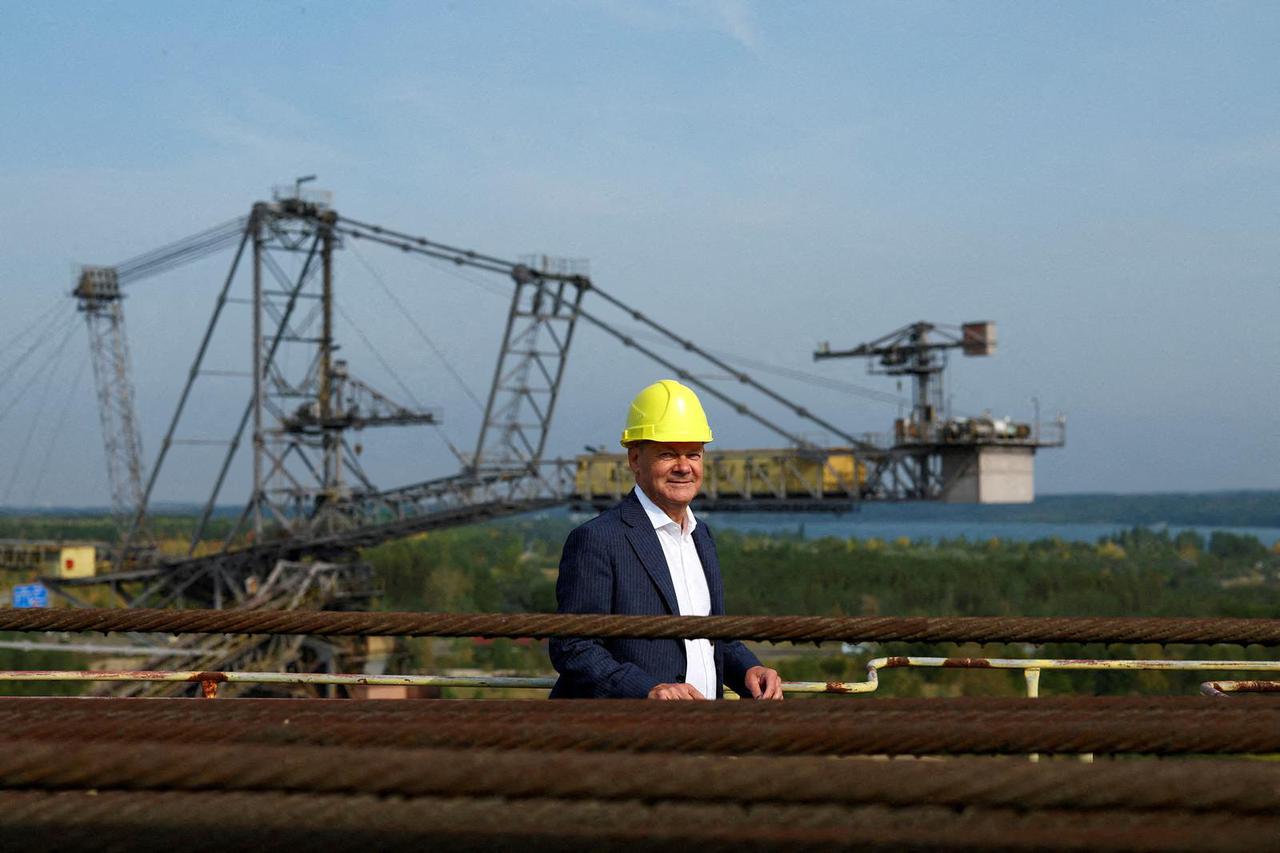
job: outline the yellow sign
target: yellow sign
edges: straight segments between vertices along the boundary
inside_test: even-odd
[[[59,561],[55,575],[61,578],[70,578],[91,577],[95,575],[96,567],[95,559],[96,555],[94,546],[71,546],[60,548]]]

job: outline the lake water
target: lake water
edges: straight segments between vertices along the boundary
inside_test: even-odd
[[[936,542],[964,538],[970,541],[984,541],[994,538],[1013,541],[1031,541],[1056,537],[1065,541],[1096,542],[1101,538],[1134,527],[1124,524],[963,521],[884,520],[853,516],[758,515],[726,513],[707,514],[707,520],[713,528],[772,534],[795,534],[800,531],[808,539],[825,537],[892,540],[903,537],[913,541]],[[1166,529],[1173,535],[1184,530],[1194,530],[1206,538],[1215,530],[1254,536],[1271,548],[1280,538],[1280,528],[1262,527],[1221,527],[1161,525],[1152,529]]]

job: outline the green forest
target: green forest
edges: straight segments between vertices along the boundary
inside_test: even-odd
[[[1095,543],[983,541],[919,542],[747,535],[725,530],[715,535],[725,581],[727,611],[738,614],[877,615],[1099,615],[1275,617],[1280,614],[1280,555],[1253,537],[1217,531],[1207,538],[1190,531],[1176,535],[1135,528]],[[381,605],[389,609],[495,612],[552,611],[559,548],[571,525],[566,519],[508,521],[430,534],[381,546],[366,553],[386,587]],[[789,680],[864,680],[866,660],[883,655],[1225,659],[1266,659],[1275,653],[1263,648],[1170,646],[934,646],[914,644],[871,644],[859,648],[766,646],[757,650]],[[879,689],[887,695],[928,695],[936,693],[1014,694],[1025,689],[1017,672],[956,672],[912,669],[886,672]],[[1200,681],[1229,674],[1076,672],[1044,674],[1043,693],[1194,692]],[[428,657],[419,645],[415,665],[464,666],[551,673],[543,649],[500,641],[482,645],[457,641],[442,656],[440,643]]]

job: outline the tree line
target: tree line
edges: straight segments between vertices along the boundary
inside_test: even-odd
[[[726,610],[735,614],[999,616],[1113,616],[1117,615],[1271,617],[1280,616],[1280,554],[1253,537],[1225,532],[1176,534],[1136,527],[1090,544],[1051,539],[1030,542],[957,540],[938,543],[745,534],[726,530],[715,534],[726,587]],[[382,606],[392,609],[493,612],[552,612],[559,549],[571,525],[565,518],[497,522],[470,528],[434,532],[366,551],[386,589]],[[887,655],[1100,658],[1265,659],[1275,654],[1261,648],[1070,645],[1025,646],[894,644],[812,650],[765,646],[761,649],[789,680],[864,680],[867,659]],[[1227,673],[1101,672],[1046,673],[1045,693],[1193,692],[1200,681]],[[1018,672],[957,672],[937,670],[896,670],[883,675],[881,691],[889,695],[928,695],[935,693],[1019,694],[1024,688]],[[462,640],[448,647],[435,643],[434,665],[470,665],[550,672],[543,650],[498,641],[480,646]]]
[[[1091,543],[1046,539],[1031,542],[963,539],[939,542],[845,538],[806,539],[797,534],[763,535],[721,530],[715,534],[725,582],[727,611],[736,614],[999,616],[1123,616],[1280,617],[1280,549],[1269,549],[1255,537],[1220,531],[1204,536],[1189,530],[1178,534],[1138,526]],[[553,612],[559,550],[574,522],[560,513],[436,531],[380,545],[364,552],[384,591],[374,606],[390,610],[474,612]],[[1276,656],[1272,649],[1219,647],[973,646],[882,644],[843,649],[828,644],[820,649],[764,646],[759,650],[791,680],[864,680],[866,660],[877,656],[903,654],[938,656],[1258,659]],[[549,674],[549,663],[541,644],[460,640],[410,641],[405,666],[424,672],[463,666]],[[927,695],[938,692],[1017,693],[1023,689],[1019,674],[904,670],[885,673],[880,691],[892,695]],[[1045,674],[1045,692],[1194,692],[1198,674],[1081,672]],[[87,666],[79,657],[0,650],[0,669]],[[48,538],[92,538],[108,519],[46,519],[35,529]],[[175,538],[190,530],[190,519],[164,520],[160,529]],[[6,572],[5,587],[31,578]],[[0,519],[0,537],[5,534],[10,519]]]

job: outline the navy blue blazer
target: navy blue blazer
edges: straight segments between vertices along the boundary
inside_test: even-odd
[[[678,614],[677,597],[658,535],[633,490],[622,502],[573,530],[564,544],[556,587],[558,612],[645,615]],[[549,641],[550,658],[560,676],[552,691],[551,698],[645,698],[656,684],[684,682],[686,667],[685,643],[670,639],[608,639],[562,638]],[[718,698],[722,697],[725,683],[741,696],[751,696],[745,685],[745,672],[760,662],[740,641],[713,641]],[[723,588],[714,542],[706,524],[699,523],[692,536],[707,579],[712,615],[724,614]]]

